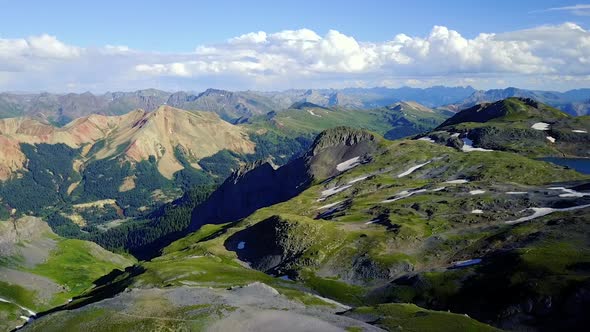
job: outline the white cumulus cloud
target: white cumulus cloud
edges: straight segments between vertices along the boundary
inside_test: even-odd
[[[544,10],[536,11],[539,12],[562,11],[570,12],[571,13],[575,15],[582,16],[590,16],[590,4],[576,4],[576,5],[557,7],[549,8]]]
[[[107,46],[95,48],[83,48],[66,44],[49,35],[34,36],[21,39],[0,39],[0,87],[25,90],[59,88],[66,90],[72,87],[95,90],[131,89],[145,87],[194,89],[207,87],[213,82],[218,86],[230,89],[279,89],[295,87],[333,87],[348,84],[356,86],[371,86],[390,82],[394,84],[436,84],[471,83],[475,85],[496,84],[501,81],[511,85],[550,89],[578,87],[587,84],[590,73],[590,32],[574,22],[556,25],[544,25],[529,29],[502,33],[482,33],[468,39],[459,32],[444,26],[435,26],[425,36],[413,36],[402,33],[393,34],[389,40],[382,42],[362,41],[336,30],[331,30],[323,34],[307,29],[247,33],[217,44],[199,46],[191,53],[164,53],[134,50],[126,46]]]

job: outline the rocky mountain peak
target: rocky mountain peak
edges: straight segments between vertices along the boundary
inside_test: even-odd
[[[231,174],[227,181],[235,184],[243,178],[247,174],[251,172],[263,173],[274,172],[278,167],[273,163],[271,159],[262,159],[254,162],[248,163],[242,165],[236,170]]]
[[[221,97],[228,96],[232,95],[232,92],[224,90],[216,89],[212,88],[208,88],[208,89],[201,93],[198,97],[207,96],[219,96]]]
[[[297,109],[302,110],[310,108],[316,108],[325,109],[329,109],[327,108],[314,103],[307,101],[299,101],[294,103],[288,108],[291,109]]]
[[[314,155],[326,148],[341,145],[349,146],[357,144],[364,141],[374,141],[375,137],[373,134],[365,130],[346,127],[337,127],[328,129],[318,135],[312,145],[310,152]]]

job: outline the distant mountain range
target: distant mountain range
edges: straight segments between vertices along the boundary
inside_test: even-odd
[[[63,125],[74,119],[91,114],[120,115],[137,108],[152,111],[164,104],[174,107],[189,110],[213,111],[228,122],[234,123],[273,111],[280,111],[288,109],[295,105],[308,102],[323,107],[337,107],[349,109],[369,109],[387,106],[400,101],[414,101],[431,108],[439,108],[455,112],[482,102],[492,102],[511,97],[519,97],[530,98],[548,104],[572,115],[585,115],[590,113],[590,89],[571,90],[566,92],[538,91],[510,88],[499,90],[476,90],[471,87],[452,87],[436,86],[428,88],[363,88],[290,90],[270,92],[244,91],[229,91],[214,89],[209,89],[201,93],[182,91],[172,93],[154,89],[139,90],[132,92],[113,92],[97,95],[87,92],[79,94],[56,94],[46,93],[32,94],[0,93],[0,118],[27,116],[38,118],[57,125]]]
[[[481,90],[475,92],[467,98],[459,102],[447,106],[448,109],[457,111],[485,102],[493,102],[512,97],[529,98],[552,106],[572,115],[586,115],[590,114],[590,89],[577,89],[564,92],[528,90],[511,87],[505,89]]]

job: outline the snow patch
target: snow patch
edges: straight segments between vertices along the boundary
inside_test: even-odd
[[[550,187],[549,190],[559,190],[565,192],[564,194],[560,194],[559,197],[566,198],[570,198],[574,197],[578,198],[586,196],[590,196],[590,193],[584,193],[563,187]]]
[[[555,138],[550,136],[546,136],[546,139],[553,143],[555,143],[556,139]]]
[[[473,190],[469,192],[469,194],[474,195],[482,194],[486,192],[486,191],[478,189],[479,190]]]
[[[427,136],[425,137],[420,138],[417,140],[422,141],[424,141],[432,143],[435,143],[435,141],[431,138]]]
[[[588,133],[588,131],[586,130],[581,130],[575,129],[577,130],[572,130],[573,133]]]
[[[418,169],[432,162],[430,161],[428,161],[428,162],[414,166],[408,169],[408,170],[397,175],[398,178],[401,178],[406,176],[412,173]]]
[[[461,184],[468,183],[469,181],[465,179],[457,179],[455,180],[450,180],[445,182],[445,183],[452,184]]]
[[[391,199],[384,200],[380,203],[389,203],[394,202],[401,199],[409,197],[415,194],[422,193],[428,191],[425,189],[419,189],[421,190],[409,191],[405,191],[405,190],[395,195],[395,197]]]
[[[544,122],[537,122],[532,125],[531,128],[536,130],[540,130],[544,131],[549,130],[549,124]]]
[[[237,246],[237,249],[240,250],[244,249],[246,244],[246,242],[242,241],[240,241]]]
[[[351,185],[342,185],[344,186],[339,186],[322,191],[321,196],[322,196],[322,200],[328,197],[343,191],[353,186]]]
[[[473,214],[482,214],[484,213],[483,210],[479,209],[475,209],[470,212]]]
[[[479,151],[487,152],[494,151],[489,149],[477,148],[473,147],[473,141],[466,137],[462,139],[463,143],[462,151],[466,152]]]
[[[405,190],[398,193],[392,198],[381,201],[381,203],[389,203],[397,201],[411,196],[417,194],[427,192],[437,192],[445,189],[447,187],[437,187],[439,188],[431,189],[432,190],[423,189],[415,190],[411,191]],[[371,221],[366,223],[366,224],[370,224],[374,222],[375,221]]]
[[[457,138],[460,136],[460,133],[454,133],[451,135],[452,136],[450,137]]]
[[[18,304],[8,300],[1,297],[0,298],[0,302],[9,303],[11,303],[15,305],[21,309],[27,312],[28,312],[29,316],[27,318],[26,316],[27,322],[28,322],[32,321],[36,315],[37,314],[33,311],[29,309]],[[20,317],[24,319],[25,316],[22,316]]]
[[[330,208],[335,206],[343,202],[344,201],[340,201],[333,203],[322,206],[316,209],[318,210]]]
[[[311,110],[308,109],[308,111],[307,109],[308,113],[312,115],[312,116],[321,117],[323,116],[316,114]]]
[[[353,307],[348,306],[334,300],[323,297],[315,294],[310,294],[317,298],[327,303],[335,305],[344,309],[345,310],[349,310]]]
[[[530,208],[530,210],[533,210],[533,214],[518,219],[504,222],[507,224],[516,224],[520,223],[541,217],[550,214],[554,212],[563,212],[576,210],[590,207],[590,204],[584,205],[558,209],[554,208],[548,208],[544,207],[540,208]]]
[[[341,172],[351,169],[359,165],[361,163],[359,162],[360,156],[358,156],[350,159],[338,164],[336,167],[337,170]]]
[[[349,181],[347,184],[354,184],[354,183],[362,181],[367,179],[368,178],[370,177],[368,176],[360,176],[362,177],[355,178]]]
[[[510,192],[506,192],[506,194],[511,195],[523,195],[529,193],[527,192],[520,192],[516,191],[512,191]]]

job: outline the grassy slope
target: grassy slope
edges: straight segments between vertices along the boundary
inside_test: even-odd
[[[39,276],[46,277],[57,284],[61,290],[51,295],[51,298],[43,300],[38,296],[34,290],[27,288],[26,284],[0,282],[0,297],[37,312],[42,311],[67,302],[71,298],[75,297],[93,286],[93,282],[114,269],[122,269],[133,264],[133,260],[108,252],[92,242],[77,240],[65,239],[52,234],[44,234],[49,238],[56,241],[56,247],[50,251],[47,259],[43,262],[34,266],[27,266],[24,262],[25,258],[21,256],[7,257],[0,261],[0,266],[17,270]],[[26,314],[23,310],[8,304],[3,304],[0,308],[0,317],[3,317],[0,328],[11,328],[24,322],[18,316]],[[22,242],[21,246],[27,245]]]
[[[284,266],[285,271],[295,271],[303,284],[322,295],[355,305],[381,301],[368,293],[380,277],[378,273],[356,284],[346,278],[345,271],[355,269],[354,262],[360,256],[368,257],[376,266],[375,271],[381,271],[411,264],[417,270],[444,265],[460,256],[462,251],[493,235],[488,231],[480,231],[477,227],[497,224],[496,218],[510,218],[500,212],[494,217],[470,215],[468,211],[487,203],[491,209],[513,198],[500,199],[497,193],[474,196],[469,194],[469,190],[505,183],[507,191],[516,187],[544,184],[556,181],[576,180],[588,178],[572,171],[567,171],[549,164],[502,152],[482,153],[462,153],[446,147],[419,141],[382,141],[381,153],[373,162],[356,168],[330,181],[341,184],[368,173],[384,172],[357,184],[351,189],[338,194],[323,202],[316,201],[325,184],[317,184],[289,201],[259,210],[239,223],[224,225],[209,225],[169,246],[162,257],[140,264],[145,271],[131,279],[131,287],[156,287],[188,285],[218,287],[226,287],[260,281],[270,284],[284,294],[296,297],[309,304],[312,298],[289,287],[290,283],[273,278],[263,273],[243,267],[236,260],[236,253],[226,249],[225,244],[229,237],[273,216],[279,216],[287,229],[287,238],[282,240],[289,247],[298,249],[299,257]],[[460,328],[476,330],[489,328],[463,316],[425,311],[412,306],[386,305],[375,309],[359,308],[357,312],[378,314],[382,327],[431,328],[443,323],[451,329]],[[403,190],[423,187],[432,189],[443,185],[444,180],[459,178],[470,178],[470,183],[462,185],[448,185],[449,191],[431,192],[387,204],[378,203]],[[455,280],[465,272],[450,271],[447,275],[434,271],[428,276],[435,285],[433,296],[444,298],[452,295],[458,288]],[[344,214],[329,221],[314,220],[319,206],[349,198],[353,202]],[[393,232],[380,225],[365,225],[379,209],[386,212],[390,218],[399,228]],[[417,164],[440,157],[410,176],[397,178],[398,174]],[[420,247],[426,239],[445,239],[433,247]],[[512,228],[499,225],[492,227],[493,232]],[[437,174],[434,180],[426,178],[428,174]],[[530,256],[533,261],[544,264],[542,260]]]
[[[317,247],[331,248],[327,243],[349,241],[361,234],[368,234],[373,249],[369,253],[378,253],[377,244],[384,245],[391,235],[380,228],[356,226],[374,218],[369,210],[381,201],[404,190],[426,186],[432,188],[443,185],[441,180],[452,179],[459,173],[463,177],[470,178],[474,181],[461,187],[462,194],[434,192],[415,196],[387,205],[392,219],[402,226],[398,234],[401,239],[418,239],[427,237],[450,228],[449,221],[462,219],[466,222],[477,217],[465,216],[465,210],[474,207],[488,197],[475,197],[465,192],[495,182],[518,183],[529,185],[547,183],[554,181],[580,179],[584,177],[572,171],[564,171],[549,164],[500,152],[488,153],[461,153],[445,147],[427,143],[412,141],[387,143],[387,152],[373,163],[355,169],[332,181],[332,183],[345,183],[354,178],[388,168],[393,168],[390,172],[373,177],[356,185],[352,194],[350,190],[333,196],[324,202],[315,202],[323,187],[318,185],[309,189],[290,201],[257,211],[223,235],[207,242],[210,250],[218,254],[226,252],[223,242],[229,235],[274,215],[279,215],[291,223],[305,224],[316,233],[316,228],[321,226],[322,237],[317,236]],[[390,175],[398,174],[412,166],[442,154],[446,155],[453,161],[438,180],[433,181],[412,177],[396,179]],[[329,223],[313,220],[320,206],[345,199],[354,198],[345,215]],[[416,203],[426,203],[430,201],[438,202],[427,207],[437,211],[436,215],[425,219],[423,214],[407,207]],[[381,254],[378,260],[393,261],[406,258],[396,253],[389,255]],[[317,257],[330,253],[318,249]],[[309,252],[313,253],[315,244],[310,246]],[[415,260],[421,260],[420,255],[416,255]],[[347,236],[343,236],[342,230],[346,230]],[[439,164],[449,163],[445,160]],[[477,165],[485,165],[477,169]]]
[[[588,157],[588,152],[583,147],[590,139],[590,134],[575,133],[571,130],[583,130],[590,131],[590,117],[572,117],[567,114],[552,107],[541,103],[534,107],[517,98],[509,98],[487,106],[493,110],[486,110],[498,116],[485,122],[476,121],[478,112],[466,110],[447,120],[438,129],[447,131],[468,133],[469,137],[475,142],[478,147],[514,152],[533,157],[556,156],[579,156]],[[545,122],[550,124],[550,131],[541,131],[530,128],[536,122]],[[547,136],[555,138],[555,143],[548,140]],[[479,112],[487,113],[485,108]]]
[[[498,183],[506,186],[505,190],[560,181],[580,180],[588,177],[541,162],[502,152],[480,153],[462,153],[450,148],[419,141],[383,141],[381,153],[372,163],[358,167],[332,180],[330,184],[343,184],[352,179],[372,173],[383,172],[357,184],[352,188],[321,202],[316,201],[325,184],[317,184],[290,201],[259,210],[239,223],[226,225],[207,226],[168,247],[162,257],[140,264],[145,271],[130,279],[133,287],[153,286],[158,287],[188,285],[225,287],[257,281],[269,283],[283,293],[309,301],[311,297],[285,286],[284,282],[257,271],[245,268],[236,261],[236,254],[225,247],[226,240],[234,234],[276,215],[289,225],[288,239],[295,245],[305,239],[305,243],[298,259],[285,266],[285,271],[296,271],[304,284],[319,293],[352,304],[368,303],[375,299],[366,296],[376,281],[369,278],[356,285],[345,279],[344,271],[355,267],[351,264],[361,253],[377,264],[377,271],[410,263],[417,269],[442,266],[462,255],[476,252],[472,247],[488,240],[502,231],[522,230],[525,224],[515,227],[495,226],[496,221],[512,217],[506,212],[515,207],[505,207],[513,198],[502,197],[502,193],[490,191]],[[548,242],[546,250],[537,250],[538,256],[524,250],[523,256],[528,268],[539,264],[542,269],[557,273],[571,264],[586,260],[585,256],[576,256],[576,250],[563,244]],[[385,324],[434,326],[448,318],[434,314],[417,314],[414,308],[383,307],[378,310]],[[428,276],[435,285],[434,295],[450,297],[458,291],[457,280],[464,272],[453,271],[442,273],[435,271]],[[314,220],[319,206],[349,198],[353,202],[344,214],[329,221]],[[441,186],[450,187],[446,191],[426,193],[385,205],[378,202],[404,190],[422,188],[432,189]],[[364,225],[375,216],[375,210],[384,211],[399,228],[394,233],[379,225]],[[429,160],[433,162],[409,176],[400,179],[397,175],[411,167]],[[468,214],[473,208],[498,209],[495,215],[480,216]],[[468,178],[472,182],[462,185],[446,185],[441,182],[456,178]],[[444,240],[427,249],[418,245],[436,237]],[[483,188],[490,192],[477,196],[469,195],[468,190]],[[546,254],[557,251],[560,255],[546,262]],[[494,226],[491,230],[481,231],[479,226]],[[331,266],[335,261],[341,266],[339,270]],[[469,321],[469,328],[478,326],[476,322]],[[417,316],[433,317],[417,320]],[[457,320],[457,326],[467,327]],[[560,256],[567,257],[567,262],[562,261]],[[567,217],[572,214],[560,214]]]
[[[490,331],[500,331],[491,326],[478,322],[466,316],[445,312],[426,310],[411,304],[383,304],[372,307],[360,307],[353,310],[349,315],[353,317],[374,319],[376,325],[390,331],[440,332],[465,331],[477,332]]]
[[[93,286],[94,281],[115,269],[122,269],[132,264],[133,260],[114,254],[105,250],[99,246],[91,242],[72,239],[60,239],[55,249],[50,254],[49,258],[44,262],[28,270],[35,274],[47,277],[64,286],[64,292],[54,295],[53,304],[63,303],[68,299],[78,295]]]
[[[186,237],[175,242],[166,248],[162,256],[149,262],[140,263],[139,268],[142,272],[134,276],[124,275],[116,279],[120,282],[125,282],[127,288],[137,288],[211,287],[219,289],[225,289],[258,281],[263,282],[277,289],[279,293],[308,307],[329,307],[334,306],[301,290],[302,286],[270,276],[261,272],[247,268],[239,264],[230,256],[210,244],[211,241],[217,241],[220,235],[231,229],[231,224],[224,225],[207,225]],[[208,325],[221,317],[228,310],[234,310],[230,307],[219,307],[219,303],[211,303],[207,306],[184,306],[172,305],[162,298],[139,299],[131,306],[141,311],[141,315],[135,316],[116,315],[112,309],[85,306],[82,310],[58,312],[49,319],[42,320],[31,326],[33,331],[41,330],[46,331],[67,327],[70,331],[80,331],[90,328],[94,330],[125,331],[132,329],[188,329],[198,331],[205,329]],[[455,327],[480,327],[486,330],[492,330],[487,326],[464,316],[428,311],[428,317],[413,319],[409,317],[416,312],[424,310],[417,307],[405,305],[395,309],[381,308],[377,315],[383,315],[387,322],[395,319],[396,325],[409,330],[418,322],[424,326],[433,325],[444,321]],[[71,306],[96,296],[97,289],[73,301]],[[211,314],[211,309],[217,310],[219,314]],[[359,311],[368,310],[360,307]],[[161,320],[152,317],[163,317]],[[380,324],[383,328],[388,326]]]
[[[270,130],[288,136],[308,136],[317,134],[326,129],[341,126],[350,126],[370,130],[384,135],[389,132],[392,136],[400,137],[407,136],[431,129],[444,121],[445,117],[437,113],[429,113],[412,110],[405,111],[405,116],[396,111],[392,111],[384,108],[362,111],[357,111],[341,109],[310,108],[301,110],[297,109],[277,113],[270,121],[267,116],[254,117],[248,125],[253,131],[262,130]],[[402,118],[408,119],[403,123],[395,123]]]

